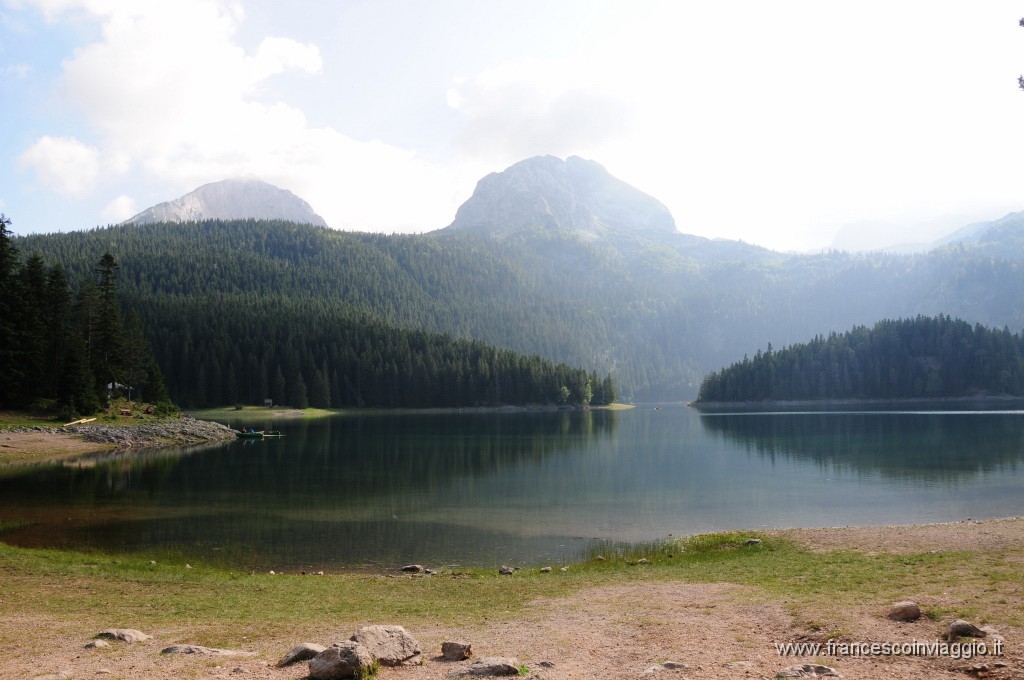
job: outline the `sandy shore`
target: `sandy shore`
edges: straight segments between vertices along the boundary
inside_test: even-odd
[[[166,446],[183,446],[234,439],[235,435],[233,431],[217,423],[193,419],[190,415],[174,419],[154,419],[125,424],[91,423],[67,427],[51,426],[20,427],[0,430],[0,464],[34,462],[67,458],[113,450],[150,448]]]

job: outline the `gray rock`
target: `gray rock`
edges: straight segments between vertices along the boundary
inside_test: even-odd
[[[294,647],[281,658],[276,664],[279,668],[288,666],[292,664],[312,659],[320,653],[326,650],[325,646],[306,642]]]
[[[551,573],[552,569],[550,566],[545,566],[540,569],[540,573]]]
[[[471,197],[458,210],[448,231],[472,230],[479,234],[502,238],[527,228],[540,228],[546,231],[576,232],[593,237],[619,237],[626,235],[662,236],[676,234],[676,225],[668,209],[657,200],[611,175],[598,163],[573,156],[564,161],[551,155],[523,160],[500,173],[492,173],[479,181]]]
[[[515,676],[519,674],[519,659],[504,657],[481,657],[469,665],[451,673],[447,676],[447,680],[454,680],[465,677],[506,676]]]
[[[309,677],[313,680],[339,680],[365,676],[374,663],[374,659],[370,652],[358,642],[345,641],[336,643],[319,654],[309,661]]]
[[[750,546],[756,545],[760,545],[763,543],[762,539],[754,538],[750,538],[745,541],[745,545]]]
[[[349,640],[360,644],[368,650],[375,660],[386,666],[397,666],[406,663],[416,663],[421,652],[420,644],[401,626],[393,625],[374,625],[361,627]]]
[[[650,677],[662,671],[671,670],[688,670],[688,666],[681,663],[670,661],[654,665],[648,668],[642,673],[640,677]]]
[[[461,661],[469,658],[472,654],[471,644],[459,641],[447,641],[442,643],[441,650],[443,658],[449,661]]]
[[[419,573],[424,571],[424,566],[417,564],[409,564],[409,565],[402,566],[400,570],[404,572],[415,573]]]
[[[84,645],[84,648],[89,649],[103,648],[110,647],[110,643],[103,639],[95,639]]]
[[[316,214],[308,203],[291,192],[256,179],[229,179],[204,185],[177,199],[153,206],[125,221],[124,224],[145,224],[157,222],[182,222],[212,219],[244,219],[248,218],[278,220],[327,226],[323,218]]]
[[[891,620],[903,622],[909,622],[918,620],[922,613],[919,606],[914,601],[902,601],[894,604],[889,610],[886,617]]]
[[[830,667],[816,664],[802,664],[788,667],[779,671],[775,677],[780,680],[784,680],[788,678],[808,678],[831,677],[843,677]]]
[[[151,639],[153,637],[135,629],[108,629],[97,634],[96,638],[101,638],[114,639],[130,643],[140,642]]]
[[[511,575],[515,572],[512,568],[503,565],[499,569],[499,575]]]
[[[255,656],[254,652],[206,647],[195,645],[173,645],[163,649],[160,654],[184,654],[206,656]]]
[[[960,637],[987,637],[987,632],[962,619],[958,619],[948,624],[945,635],[946,641],[952,641]]]

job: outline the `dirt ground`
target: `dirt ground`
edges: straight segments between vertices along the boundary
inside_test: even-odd
[[[110,449],[110,445],[86,441],[79,435],[68,433],[30,432],[14,432],[0,430],[0,465],[8,463],[21,463],[47,459],[70,458],[90,453],[100,452]]]
[[[1003,641],[1003,656],[957,659],[939,655],[858,657],[831,655],[781,657],[775,643],[824,641],[822,635],[795,615],[784,598],[769,596],[755,588],[726,584],[634,583],[589,589],[566,598],[533,602],[520,614],[474,627],[423,627],[409,631],[422,645],[425,663],[415,667],[382,669],[378,677],[387,680],[420,680],[444,678],[470,662],[445,662],[439,658],[441,643],[449,639],[472,642],[475,656],[513,656],[530,669],[532,677],[552,680],[583,678],[775,678],[778,672],[793,665],[825,664],[845,678],[897,678],[915,680],[939,678],[1024,678],[1024,632],[997,620],[992,624]],[[256,656],[207,657],[160,654],[167,645],[192,643],[188,627],[147,631],[154,639],[132,644],[113,642],[107,649],[84,648],[96,633],[70,621],[40,620],[32,615],[0,619],[0,636],[6,648],[0,667],[1,678],[149,678],[163,680],[194,678],[266,678],[286,680],[306,677],[307,663],[280,670],[273,664],[294,645],[308,641],[327,645],[353,632],[312,625],[298,630],[267,623],[266,633],[256,639],[239,641],[238,648]],[[920,526],[788,530],[781,533],[816,550],[851,549],[870,551],[910,552],[1020,546],[1024,535],[1024,518]],[[884,617],[886,607],[872,603],[845,609],[840,616],[844,642],[935,643],[946,623],[925,617],[914,623],[895,623]],[[17,631],[32,628],[34,640],[50,639],[37,649],[19,648]],[[658,666],[673,661],[683,666],[670,669]],[[991,648],[995,638],[983,639]]]

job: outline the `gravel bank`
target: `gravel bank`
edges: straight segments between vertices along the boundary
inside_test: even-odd
[[[13,428],[7,432],[22,433],[78,435],[86,441],[109,446],[117,449],[146,448],[173,445],[190,445],[235,439],[235,431],[219,423],[198,420],[187,414],[175,420],[161,420],[156,422],[121,425],[85,424],[66,427],[31,427]]]

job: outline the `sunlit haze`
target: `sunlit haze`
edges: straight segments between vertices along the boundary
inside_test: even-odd
[[[4,104],[0,206],[18,234],[87,228],[121,221],[154,204],[177,197],[207,182],[253,175],[300,195],[334,228],[417,233],[446,226],[482,176],[534,155],[583,156],[668,205],[681,232],[745,241],[780,250],[872,247],[929,240],[968,223],[1024,209],[1024,136],[1019,134],[1024,97],[1015,80],[1024,70],[1024,4],[1007,2],[712,2],[402,1],[0,0],[0,83]]]

